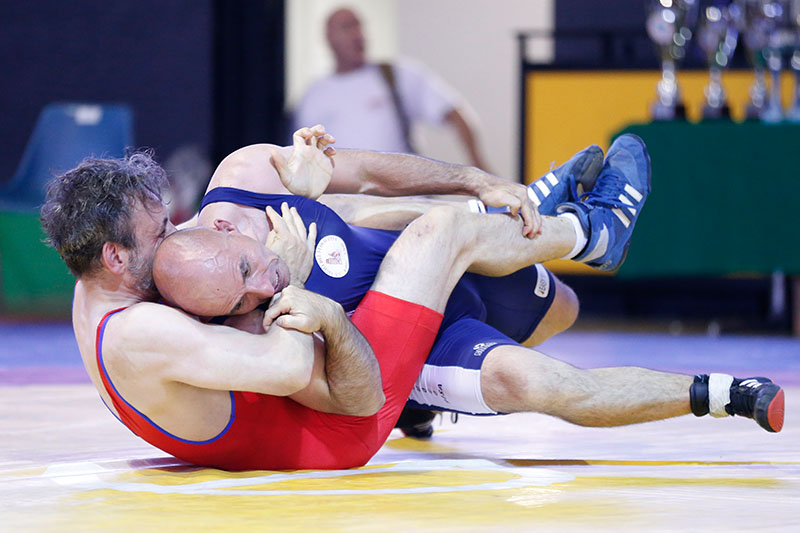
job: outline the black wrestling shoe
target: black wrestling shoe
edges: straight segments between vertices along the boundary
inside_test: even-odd
[[[785,399],[783,390],[769,379],[762,377],[752,377],[754,378],[739,379],[735,378],[730,388],[730,403],[725,406],[726,412],[731,415],[738,415],[754,419],[761,427],[770,432],[781,432],[784,420],[784,409]]]
[[[432,437],[433,433],[433,421],[437,413],[434,411],[405,407],[394,427],[401,429],[405,436],[420,439],[428,439]]]

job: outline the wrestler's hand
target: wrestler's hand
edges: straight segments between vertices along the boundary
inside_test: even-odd
[[[265,332],[264,323],[264,311],[259,309],[255,309],[243,315],[233,315],[226,318],[224,322],[224,325],[253,334],[261,334]]]
[[[274,323],[284,328],[309,333],[324,331],[329,323],[333,322],[333,314],[344,314],[341,305],[319,294],[307,290],[289,286],[280,293],[274,296],[271,303],[264,316],[263,326],[266,330]]]
[[[271,162],[277,171],[282,183],[292,194],[314,199],[318,198],[326,190],[331,179],[334,163],[335,147],[329,146],[335,142],[334,137],[326,133],[324,127],[319,124],[310,128],[302,128],[296,131],[293,136],[293,151],[288,160],[276,149],[271,150]]]
[[[313,266],[317,229],[316,223],[312,223],[306,232],[305,225],[295,207],[289,208],[287,202],[282,202],[281,207],[282,216],[278,214],[271,206],[267,206],[266,215],[271,225],[271,229],[266,240],[266,246],[285,261],[290,271],[290,283],[302,287],[310,274]]]
[[[513,216],[519,214],[523,222],[523,235],[531,239],[541,233],[542,220],[538,210],[528,196],[527,186],[506,181],[487,174],[493,179],[486,179],[485,184],[479,187],[476,195],[485,205],[495,207],[509,207]]]

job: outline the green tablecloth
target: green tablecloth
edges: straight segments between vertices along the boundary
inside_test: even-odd
[[[38,212],[22,213],[0,211],[0,290],[0,312],[10,314],[32,314],[44,316],[61,316],[69,313],[75,280],[55,250],[44,244],[45,235],[40,225]]]
[[[767,274],[777,270],[790,274],[800,274],[800,243],[797,219],[798,206],[797,187],[800,182],[800,125],[716,122],[698,123],[665,122],[630,126],[618,133],[633,133],[643,138],[647,144],[652,163],[652,192],[639,218],[626,262],[618,273],[622,277],[714,276],[741,273]]]

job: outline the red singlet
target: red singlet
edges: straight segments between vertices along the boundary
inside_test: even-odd
[[[231,470],[341,469],[364,465],[381,447],[390,434],[429,353],[443,316],[427,308],[370,290],[357,308],[351,320],[372,346],[380,366],[386,403],[377,414],[369,417],[356,417],[323,413],[306,407],[288,398],[248,392],[231,391],[231,416],[228,425],[217,437],[204,441],[190,441],[174,436],[158,426],[118,394],[105,369],[102,357],[102,339],[108,317],[124,309],[113,310],[104,316],[97,328],[97,362],[103,383],[122,422],[136,434],[152,445],[179,458],[195,464]]]

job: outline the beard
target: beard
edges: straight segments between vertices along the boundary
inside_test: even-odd
[[[134,251],[128,271],[134,277],[134,286],[142,295],[143,299],[153,300],[158,297],[158,292],[153,277],[153,262],[152,258],[148,259],[141,257],[139,253]]]

